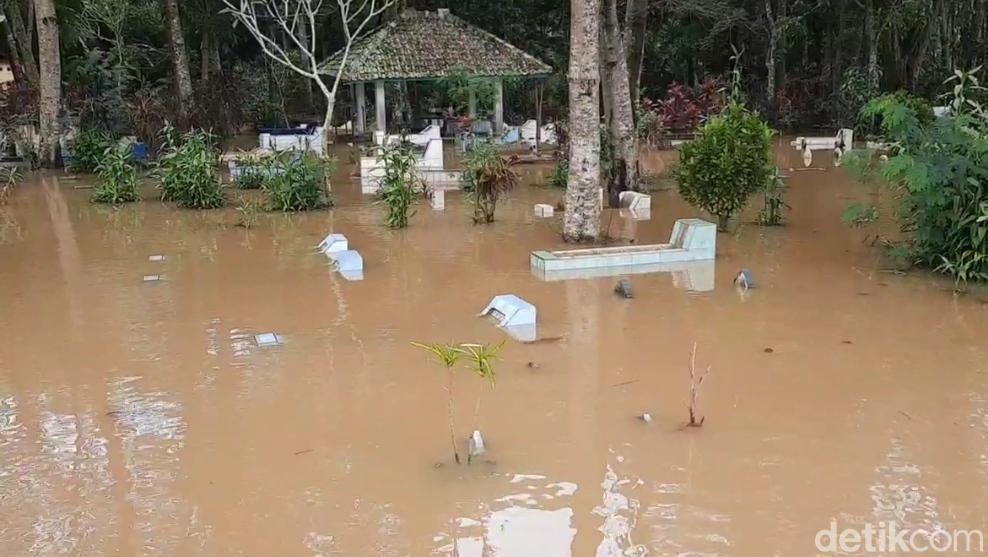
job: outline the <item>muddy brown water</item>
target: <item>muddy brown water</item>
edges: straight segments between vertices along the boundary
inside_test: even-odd
[[[948,281],[925,273],[895,274],[863,234],[839,223],[842,206],[870,194],[838,169],[793,172],[789,184],[790,224],[779,228],[754,227],[750,210],[737,233],[719,235],[714,290],[690,293],[668,273],[633,275],[634,300],[619,299],[612,291],[618,277],[544,282],[530,273],[529,252],[559,247],[560,218],[536,219],[531,205],[558,202],[562,192],[540,185],[550,169],[526,166],[524,185],[499,207],[494,225],[472,226],[461,194],[448,194],[443,213],[420,204],[409,229],[395,233],[381,226],[383,209],[363,197],[344,164],[336,181],[339,208],[299,215],[265,214],[251,230],[237,228],[235,211],[185,212],[152,200],[113,209],[88,203],[87,179],[54,174],[27,178],[0,215],[0,555],[453,555],[470,556],[813,555],[815,533],[835,518],[846,528],[890,519],[905,527],[985,529],[988,510],[988,308],[978,294],[955,296]],[[476,427],[486,436],[489,452],[471,466],[452,464],[447,438],[444,374],[412,341],[497,342],[506,336],[475,314],[499,293],[515,293],[539,307],[539,336],[563,339],[530,345],[507,341],[494,390],[465,371],[457,374],[457,425],[461,438]],[[668,190],[655,193],[650,221],[629,221],[607,214],[613,235],[643,242],[665,242],[676,218],[702,216]],[[329,231],[343,232],[365,258],[365,280],[344,282],[312,248]],[[712,368],[699,400],[706,425],[685,431],[689,349],[697,342],[697,367]],[[759,288],[740,295],[731,280],[741,266],[753,269]],[[251,335],[277,332],[284,345],[258,348]],[[670,162],[669,153],[646,155],[646,166],[659,170]],[[798,159],[783,152],[783,168]]]

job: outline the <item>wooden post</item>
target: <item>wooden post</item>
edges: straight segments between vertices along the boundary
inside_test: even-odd
[[[504,123],[503,79],[496,79],[495,84],[494,113],[494,130],[497,135],[503,133]]]
[[[385,86],[384,80],[377,80],[375,84],[376,116],[376,130],[387,133],[386,122]]]
[[[355,115],[355,120],[353,128],[354,135],[365,133],[366,118],[365,111],[365,86],[363,82],[358,82],[354,84],[355,90],[355,102],[356,106]]]
[[[538,155],[540,147],[541,139],[542,115],[543,103],[544,83],[540,80],[537,84],[535,89],[536,103],[536,121],[535,144],[535,154]]]

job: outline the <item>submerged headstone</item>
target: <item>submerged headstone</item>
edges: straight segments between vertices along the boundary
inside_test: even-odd
[[[345,235],[337,233],[330,233],[318,244],[317,248],[328,256],[332,257],[332,254],[348,250],[348,241]]]
[[[337,268],[340,272],[346,272],[363,271],[363,261],[361,255],[355,250],[346,250],[335,253],[334,258],[336,262]]]
[[[474,430],[469,439],[469,443],[468,456],[471,458],[481,455],[486,451],[484,440],[479,430]]]
[[[148,261],[153,262],[159,262],[164,260],[166,256],[162,255],[151,255],[148,257]]]
[[[537,338],[537,311],[534,305],[513,294],[495,296],[479,315],[484,316],[489,316],[495,320],[498,326],[515,339],[524,342],[534,342]]]
[[[645,211],[650,210],[650,204],[651,198],[649,195],[631,191],[622,191],[619,195],[620,206],[623,208],[627,208],[633,211]]]
[[[803,148],[802,158],[804,167],[809,167],[812,163],[813,155],[812,157],[812,152],[808,144]]]
[[[634,297],[630,280],[626,279],[622,279],[618,281],[615,287],[614,292],[619,295],[623,298],[627,299],[631,299]]]
[[[552,205],[546,204],[536,204],[534,207],[534,213],[536,217],[545,218],[554,216],[554,209]]]
[[[282,340],[280,336],[275,333],[269,333],[262,333],[255,335],[255,342],[259,347],[274,346],[282,344]]]
[[[746,289],[755,288],[756,284],[752,272],[748,269],[741,269],[733,282],[739,287]]]
[[[152,275],[145,275],[143,278],[143,282],[154,282],[159,281],[161,280],[161,276],[156,274]]]
[[[432,209],[437,210],[444,210],[445,206],[445,189],[433,189],[430,193],[429,198],[429,202]]]

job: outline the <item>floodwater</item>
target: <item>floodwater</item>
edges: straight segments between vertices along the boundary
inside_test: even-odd
[[[560,201],[563,192],[539,185],[550,169],[526,166],[524,185],[499,207],[494,225],[472,226],[461,194],[449,193],[443,213],[421,204],[407,231],[381,227],[383,208],[362,197],[345,163],[336,182],[339,208],[302,215],[265,214],[250,231],[235,226],[236,211],[182,211],[153,200],[113,209],[88,203],[87,179],[54,174],[26,180],[0,215],[0,555],[151,555],[614,556],[813,555],[816,531],[894,521],[902,528],[988,529],[988,304],[983,290],[957,296],[950,281],[924,273],[895,273],[862,231],[843,227],[838,214],[847,203],[873,194],[827,164],[825,170],[791,172],[788,227],[758,228],[747,213],[737,233],[719,235],[713,289],[693,288],[680,272],[631,275],[635,299],[619,299],[612,291],[618,277],[543,281],[528,269],[531,250],[560,247],[561,218],[536,219],[531,205]],[[540,343],[504,345],[495,389],[463,369],[456,377],[457,432],[483,431],[489,451],[469,466],[452,464],[447,433],[445,373],[410,341],[496,342],[508,337],[476,313],[501,293],[514,293],[538,306]],[[644,243],[665,241],[676,218],[701,216],[668,190],[655,193],[649,221],[604,215],[612,237]],[[365,260],[364,280],[344,281],[313,248],[330,231],[345,233]],[[700,392],[703,428],[685,428],[689,354],[697,343],[697,368],[711,370]],[[741,266],[752,269],[759,287],[739,294],[731,280]],[[280,334],[281,346],[257,346],[253,334]],[[671,153],[650,153],[645,164],[658,171]],[[797,154],[783,153],[782,167],[795,166]],[[635,418],[649,411],[651,424]]]

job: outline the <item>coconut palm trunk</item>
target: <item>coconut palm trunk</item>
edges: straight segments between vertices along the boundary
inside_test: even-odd
[[[563,229],[563,239],[568,242],[592,241],[599,234],[601,204],[600,199],[599,74],[599,35],[601,12],[601,0],[571,0],[571,23],[569,83],[569,109],[570,141],[569,168]]]
[[[608,97],[611,104],[611,118],[609,124],[609,132],[614,151],[614,157],[611,182],[609,186],[609,200],[612,207],[618,206],[618,197],[621,190],[638,190],[638,161],[633,109],[630,86],[626,33],[618,16],[618,0],[605,0],[605,36],[607,40],[607,60],[609,79],[606,85],[610,89]]]
[[[38,46],[40,79],[39,96],[39,157],[42,163],[48,166],[54,166],[57,162],[59,131],[58,118],[61,105],[61,77],[59,31],[55,8],[53,0],[34,0],[38,35]]]

